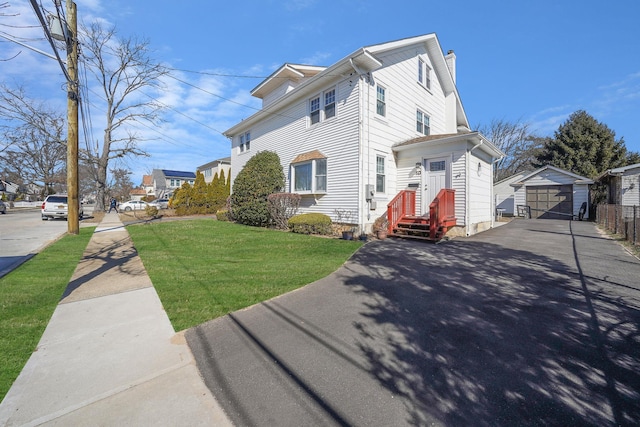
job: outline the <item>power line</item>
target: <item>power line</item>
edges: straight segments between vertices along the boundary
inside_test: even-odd
[[[68,82],[74,85],[78,84],[72,80],[67,71],[65,65],[60,56],[53,40],[53,38],[49,30],[48,26],[36,1],[37,0],[29,0],[43,29],[46,37],[50,44],[55,54],[56,59],[62,70]]]

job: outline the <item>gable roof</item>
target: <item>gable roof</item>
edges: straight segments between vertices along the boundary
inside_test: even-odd
[[[231,157],[224,157],[226,158],[221,158],[207,163],[197,167],[197,170],[200,171],[218,166],[218,165],[223,164],[230,165],[231,163]]]
[[[286,80],[292,80],[297,81],[307,77],[312,77],[325,69],[326,67],[313,66],[309,65],[293,64],[285,63],[257,86],[251,90],[251,95],[258,98],[262,98],[279,86]]]
[[[434,33],[424,35],[363,47],[353,52],[334,64],[324,69],[303,82],[298,86],[256,113],[225,131],[223,135],[230,137],[249,128],[259,121],[287,105],[291,104],[320,90],[332,81],[341,79],[343,74],[355,71],[360,75],[376,70],[384,64],[375,56],[396,49],[402,49],[421,44],[425,46],[436,72],[445,93],[455,92],[458,126],[470,127],[457,90],[454,79],[448,67],[437,37]],[[276,87],[283,82],[277,83],[277,77],[296,72],[304,74],[299,67],[312,67],[290,64],[285,64],[254,89],[252,93],[266,94],[261,92],[261,88]]]
[[[190,178],[196,179],[196,176],[194,172],[177,171],[173,170],[165,170],[163,169],[162,171],[166,178],[167,177]]]
[[[586,177],[581,176],[565,170],[550,165],[546,165],[526,175],[516,182],[511,183],[510,185],[515,186],[523,185],[525,181],[526,181],[539,174],[547,170],[549,170],[566,175],[575,179],[575,184],[593,184],[594,181]]]
[[[603,173],[599,176],[597,178],[598,180],[607,176],[619,175],[633,169],[640,169],[640,163],[636,163],[638,164],[634,164],[608,170]]]

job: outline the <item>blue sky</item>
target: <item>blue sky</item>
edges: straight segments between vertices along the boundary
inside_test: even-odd
[[[261,101],[250,96],[249,91],[284,62],[329,66],[360,47],[423,34],[436,33],[445,52],[453,49],[457,56],[457,85],[472,128],[490,123],[494,119],[529,122],[539,136],[549,135],[576,110],[583,109],[615,131],[617,139],[623,137],[628,149],[640,152],[640,30],[640,1],[620,0],[606,3],[590,0],[480,1],[434,2],[426,0],[400,0],[393,2],[374,0],[239,0],[233,1],[187,0],[180,2],[165,0],[76,0],[80,22],[98,19],[115,26],[121,37],[137,36],[150,40],[153,57],[174,70],[165,81],[166,91],[155,95],[167,106],[166,121],[158,128],[140,127],[136,130],[148,140],[140,144],[152,157],[129,160],[124,166],[133,171],[132,180],[137,184],[153,168],[188,170],[230,154],[230,142],[220,133],[255,112]],[[0,79],[8,85],[23,84],[31,97],[47,100],[63,109],[67,106],[60,67],[50,59],[0,38]],[[0,31],[16,37],[30,37],[29,44],[50,53],[28,0],[8,0],[11,7],[1,12],[20,15],[0,17]],[[102,138],[100,99],[90,99],[94,139]],[[40,0],[46,9],[53,10],[52,0]]]

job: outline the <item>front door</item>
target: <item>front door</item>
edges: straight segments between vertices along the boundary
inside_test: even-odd
[[[426,172],[425,177],[423,195],[422,193],[423,207],[422,212],[426,215],[429,211],[429,206],[433,200],[438,194],[441,189],[448,187],[448,163],[446,158],[424,159],[424,167]]]

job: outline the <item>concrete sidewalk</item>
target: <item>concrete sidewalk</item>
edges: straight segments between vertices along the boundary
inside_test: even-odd
[[[0,426],[81,426],[85,425],[122,426],[232,425],[201,379],[191,352],[182,335],[175,333],[127,232],[116,213],[106,215],[95,231],[76,270],[37,347],[0,406]]]

